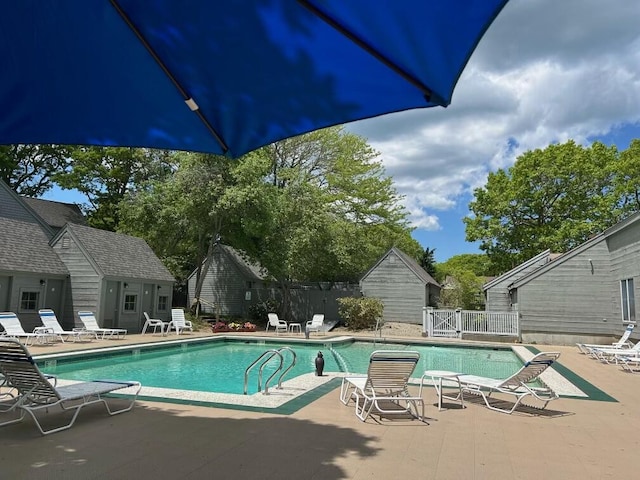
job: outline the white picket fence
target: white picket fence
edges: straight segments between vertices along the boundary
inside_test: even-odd
[[[444,337],[461,338],[464,333],[473,334],[499,335],[519,337],[519,317],[518,312],[497,312],[458,310],[437,310],[432,307],[423,307],[423,332],[430,337]]]

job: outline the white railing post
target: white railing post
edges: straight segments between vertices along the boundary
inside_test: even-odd
[[[423,307],[423,332],[426,332],[427,337],[433,337],[433,307]]]
[[[458,338],[462,338],[462,310],[459,308],[455,310],[455,311],[456,333],[458,337]]]

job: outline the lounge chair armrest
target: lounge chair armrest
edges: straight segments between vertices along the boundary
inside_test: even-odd
[[[33,331],[33,333],[40,334],[54,334],[54,330],[51,328],[42,326],[40,327],[35,327]]]

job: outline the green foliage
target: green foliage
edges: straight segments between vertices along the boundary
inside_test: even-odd
[[[356,330],[371,329],[376,327],[376,322],[380,320],[380,326],[383,316],[384,304],[379,298],[363,297],[344,297],[338,299],[338,311],[341,318],[350,330]]]
[[[41,196],[53,186],[53,179],[57,173],[63,172],[68,167],[69,147],[57,145],[24,145],[0,145],[0,178],[16,192],[21,195],[32,197]]]
[[[278,302],[272,299],[267,299],[266,301],[258,303],[252,304],[248,309],[249,318],[255,321],[266,324],[268,318],[267,314],[272,312],[276,312],[280,311],[280,306]]]
[[[424,249],[419,262],[422,268],[434,278],[436,277],[436,268],[435,253],[435,249],[429,249],[428,247]]]
[[[569,141],[563,144],[551,145],[543,150],[529,151],[518,157],[514,165],[507,170],[501,169],[489,175],[486,186],[474,190],[475,199],[469,204],[473,215],[464,219],[467,241],[481,241],[481,249],[487,253],[496,271],[505,271],[547,249],[557,252],[564,252],[584,242],[592,235],[601,231],[618,222],[628,212],[620,207],[621,200],[615,189],[616,173],[620,164],[616,147],[609,147],[597,142],[586,148]],[[638,179],[629,167],[630,178]],[[628,188],[625,192],[632,198],[634,193]]]
[[[459,308],[467,310],[481,310],[484,306],[484,298],[482,288],[484,282],[482,277],[477,276],[471,271],[459,268],[451,268],[444,281],[443,286],[440,292],[440,296],[438,304],[439,308]]]
[[[438,263],[435,266],[436,273],[434,277],[438,282],[442,283],[448,275],[453,275],[458,270],[469,271],[479,277],[494,276],[500,272],[493,272],[493,266],[488,256],[484,254],[461,254],[450,257],[447,261]]]
[[[378,153],[372,150],[361,137],[345,132],[342,128],[334,127],[282,141],[259,150],[242,159],[245,168],[266,173],[264,181],[253,189],[261,200],[252,211],[248,211],[243,219],[246,234],[244,245],[238,245],[283,285],[290,281],[355,281],[390,247],[396,245],[417,257],[422,248],[411,236],[406,216],[390,178],[386,177],[381,162],[377,160]]]
[[[55,175],[54,179],[62,188],[78,190],[88,198],[90,205],[86,212],[90,225],[97,228],[114,231],[118,228],[120,221],[120,203],[126,195],[135,192],[149,181],[166,178],[173,170],[174,152],[139,148],[84,146],[70,147],[70,168]]]

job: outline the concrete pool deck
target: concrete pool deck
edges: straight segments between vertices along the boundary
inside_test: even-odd
[[[629,374],[612,365],[603,365],[580,354],[575,347],[555,346],[536,346],[540,349],[561,351],[560,363],[616,400],[602,401],[562,398],[551,403],[546,414],[502,414],[489,410],[472,398],[464,409],[445,404],[446,410],[437,411],[434,389],[425,389],[427,424],[409,420],[358,421],[352,409],[338,402],[339,388],[333,388],[319,398],[289,415],[142,401],[129,413],[109,418],[99,405],[83,409],[73,429],[42,438],[30,420],[0,428],[0,470],[2,478],[39,479],[113,479],[117,478],[166,479],[234,478],[241,479],[367,479],[372,478],[467,479],[540,478],[551,479],[635,477],[637,473],[638,429],[640,425],[640,375]],[[169,337],[131,335],[126,340],[30,347],[32,355],[177,338]]]

